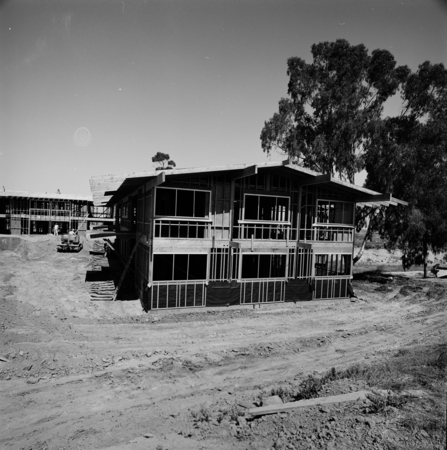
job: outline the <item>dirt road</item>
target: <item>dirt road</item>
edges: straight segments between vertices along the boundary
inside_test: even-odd
[[[447,287],[446,281],[396,278],[385,284],[357,281],[354,285],[358,300],[325,301],[271,305],[258,308],[229,308],[195,311],[143,313],[139,301],[111,302],[91,302],[84,279],[90,259],[88,244],[80,253],[56,253],[56,240],[51,236],[23,238],[0,237],[0,357],[0,410],[2,421],[0,449],[175,449],[282,448],[272,436],[264,432],[268,423],[246,426],[252,435],[244,437],[243,428],[230,423],[226,426],[194,420],[194,415],[199,409],[213,411],[231,409],[234,405],[253,406],[260,392],[282,383],[297,383],[309,375],[362,362],[373,363],[384,359],[403,346],[427,342],[440,342],[445,338]],[[351,382],[332,386],[332,393],[342,393],[365,387]],[[327,448],[316,438],[288,448]],[[368,448],[380,448],[380,441],[372,441]],[[341,448],[334,433],[333,448]],[[363,423],[356,428],[369,428]]]

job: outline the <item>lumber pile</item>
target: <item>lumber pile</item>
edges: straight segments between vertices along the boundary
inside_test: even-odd
[[[95,279],[87,284],[91,301],[112,301],[116,294],[116,287],[113,279],[109,279],[105,280],[101,279]],[[90,252],[91,256],[91,260],[90,264],[93,272],[102,272],[104,266],[106,261],[107,251],[107,245],[103,242],[94,241],[93,247]]]
[[[113,280],[109,280],[107,281],[99,281],[91,283],[89,287],[91,300],[94,301],[112,301],[115,295],[116,290],[115,285]]]
[[[101,270],[102,265],[102,261],[106,255],[106,249],[104,244],[97,241],[95,241],[92,250],[90,250],[90,254],[92,255],[92,262],[90,263],[92,266],[92,270]]]

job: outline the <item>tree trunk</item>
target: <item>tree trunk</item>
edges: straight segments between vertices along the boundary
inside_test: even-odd
[[[428,258],[428,247],[427,242],[424,238],[423,247],[423,278],[427,278],[427,274]]]
[[[369,215],[369,218],[367,228],[362,244],[358,253],[353,259],[353,265],[355,265],[361,258],[363,254],[366,244],[367,240],[370,236],[371,232],[371,218],[374,210],[373,209]]]

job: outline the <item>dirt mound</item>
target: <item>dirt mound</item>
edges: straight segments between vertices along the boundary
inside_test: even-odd
[[[42,236],[2,236],[0,239],[0,251],[13,252],[17,255],[27,260],[37,260],[50,255],[53,250],[56,251],[56,244],[59,240],[57,238],[51,235],[44,235]]]
[[[2,236],[0,239],[0,251],[14,251],[21,245],[22,241],[23,240],[19,237],[11,236],[7,235],[9,236]]]
[[[442,299],[447,300],[447,283],[443,284],[440,283],[433,286],[427,291],[426,296],[429,299],[435,299],[437,300]]]

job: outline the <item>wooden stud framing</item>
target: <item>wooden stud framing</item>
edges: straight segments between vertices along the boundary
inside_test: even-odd
[[[328,174],[322,175],[296,165],[287,160],[282,163],[268,163],[256,165],[232,165],[214,168],[175,169],[171,171],[151,172],[143,172],[126,175],[98,177],[91,180],[92,191],[96,202],[109,203],[119,199],[120,195],[131,194],[143,186],[143,230],[147,235],[149,262],[147,268],[148,286],[161,284],[152,280],[154,272],[154,253],[180,253],[187,254],[200,253],[207,254],[206,267],[206,280],[225,277],[241,281],[243,256],[249,253],[258,254],[268,253],[285,255],[285,280],[292,275],[296,277],[298,257],[303,258],[302,253],[298,256],[299,249],[304,249],[306,256],[306,263],[300,262],[306,269],[306,274],[315,277],[315,253],[341,254],[346,248],[353,255],[353,243],[340,242],[330,241],[314,242],[314,234],[311,243],[300,242],[304,187],[326,184],[325,189],[335,188],[353,202],[385,205],[401,203],[388,194],[381,194],[334,179]],[[204,234],[205,238],[194,237],[203,235],[175,234],[174,238],[155,238],[155,188],[164,183],[167,188],[211,191],[210,198],[210,217],[213,221],[210,235]],[[240,202],[239,219],[245,219],[246,194],[262,196],[288,197],[288,217],[291,228],[296,219],[295,239],[288,235],[286,239],[275,241],[271,235],[259,235],[267,240],[249,239],[233,242],[235,214],[234,210],[235,200]],[[260,279],[253,282],[259,283],[259,296],[265,301],[269,291],[269,297],[280,285],[268,285],[274,279]],[[184,285],[177,283],[179,292],[177,307],[184,307],[183,295]],[[151,295],[151,301],[155,301],[161,291],[158,287]],[[335,280],[328,289],[341,289]],[[219,224],[215,214],[220,216],[222,208],[224,216]],[[150,190],[152,194],[146,206],[146,195]],[[317,205],[319,195],[315,194],[311,197]],[[217,260],[222,273],[216,274]],[[225,227],[229,216],[228,235]],[[176,175],[188,175],[177,180]],[[279,178],[282,174],[291,181]],[[217,192],[217,185],[225,191]],[[235,199],[237,184],[239,196]],[[275,167],[274,173],[267,170]],[[188,185],[189,176],[193,184]],[[172,217],[172,221],[183,219]],[[215,180],[215,184],[210,183],[210,179]],[[183,218],[184,223],[191,219]],[[224,265],[226,274],[222,275]],[[271,188],[281,192],[272,192]],[[294,210],[297,217],[292,216]],[[203,177],[209,180],[204,182]],[[316,190],[311,187],[309,191]],[[254,175],[259,175],[250,179]]]

